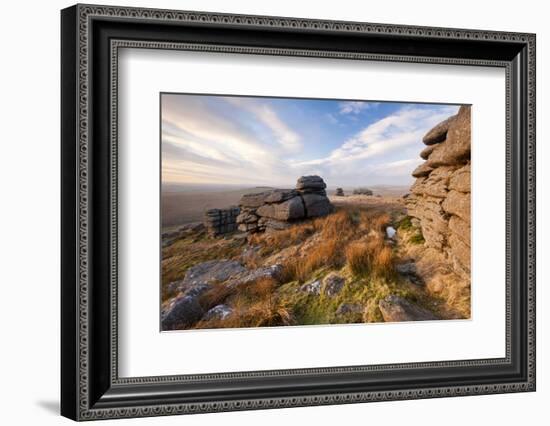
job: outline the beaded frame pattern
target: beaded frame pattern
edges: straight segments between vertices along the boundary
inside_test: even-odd
[[[457,29],[272,17],[87,5],[78,5],[78,150],[77,170],[78,182],[78,318],[78,418],[82,420],[198,413],[381,401],[513,392],[534,390],[535,384],[535,36],[531,34]],[[88,194],[89,70],[88,65],[90,20],[96,17],[113,17],[154,21],[166,21],[249,26],[260,28],[287,28],[323,31],[370,33],[389,35],[409,35],[417,37],[519,42],[527,44],[528,53],[527,93],[528,101],[528,151],[527,214],[528,228],[527,267],[528,319],[527,328],[528,377],[527,382],[472,386],[457,386],[372,392],[342,393],[296,397],[267,398],[200,403],[181,403],[129,408],[90,409],[88,382],[89,367],[88,304],[88,246],[89,218]],[[510,96],[510,68],[506,62],[444,58],[424,58],[406,56],[299,50],[119,40],[111,40],[111,156],[113,166],[111,172],[111,341],[112,345],[111,380],[115,384],[134,383],[162,383],[230,378],[261,377],[352,372],[412,368],[486,365],[510,361],[511,322],[510,303],[511,292],[510,271],[510,209],[511,197],[510,166],[511,161]],[[441,362],[287,370],[200,375],[118,378],[117,359],[118,334],[117,323],[117,128],[116,124],[118,100],[117,89],[118,48],[134,48],[188,50],[248,54],[323,57],[327,58],[406,62],[440,63],[462,65],[494,66],[506,68],[506,172],[507,235],[506,258],[506,358]]]

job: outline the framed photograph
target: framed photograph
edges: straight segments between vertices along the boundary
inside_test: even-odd
[[[61,11],[62,85],[62,368],[61,413],[69,419],[84,420],[535,391],[535,35],[487,31],[85,5],[77,5]]]

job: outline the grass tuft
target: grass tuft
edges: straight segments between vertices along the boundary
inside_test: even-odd
[[[357,241],[350,244],[346,247],[345,254],[347,266],[354,275],[359,276],[371,274],[380,277],[384,277],[388,278],[392,276],[394,272],[394,258],[392,249],[387,245],[383,239],[378,236],[374,236],[365,241]]]

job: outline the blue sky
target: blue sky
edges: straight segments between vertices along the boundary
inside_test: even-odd
[[[315,174],[322,176],[330,188],[369,185],[409,185],[414,181],[410,174],[421,161],[419,154],[423,147],[422,136],[436,124],[457,112],[458,106],[452,105],[276,98],[170,94],[161,94],[162,140],[162,183],[199,184],[224,184],[250,186],[268,185],[292,187],[300,175]]]

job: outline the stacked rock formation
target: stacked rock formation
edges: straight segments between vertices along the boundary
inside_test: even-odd
[[[411,189],[411,194],[406,199],[409,215],[417,219],[412,222],[420,226],[427,246],[446,252],[458,272],[468,278],[470,274],[470,249],[471,245],[470,232],[470,206],[471,112],[470,106],[461,106],[457,114],[438,124],[424,136],[423,141],[426,147],[419,155],[426,161],[413,171],[412,175],[417,178]]]
[[[210,209],[205,212],[204,219],[204,225],[209,235],[213,236],[217,236],[236,231],[237,229],[237,225],[236,220],[240,212],[239,207],[233,206],[226,209]]]
[[[275,189],[258,193],[244,195],[239,202],[240,212],[236,219],[240,231],[253,233],[268,230],[280,230],[288,228],[292,223],[300,220],[327,215],[333,211],[333,207],[326,195],[326,184],[320,176],[301,176],[297,182],[296,189]]]
[[[356,195],[364,195],[371,196],[373,195],[373,191],[367,188],[357,188],[353,190],[353,194]]]
[[[344,192],[342,188],[337,188],[336,191],[335,195],[338,196],[345,196]]]

